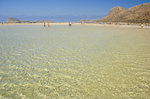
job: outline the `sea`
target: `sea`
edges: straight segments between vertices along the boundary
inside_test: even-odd
[[[7,25],[3,26],[0,26],[0,98],[3,99],[150,99],[150,29],[146,28],[143,29],[134,27],[122,27],[96,26],[74,25],[73,24],[71,28],[67,25],[52,25],[49,27],[44,27],[41,25]]]

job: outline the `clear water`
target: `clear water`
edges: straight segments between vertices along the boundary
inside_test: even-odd
[[[42,26],[0,26],[0,98],[25,99],[42,99],[46,98],[61,99],[150,99],[150,29],[128,28],[103,27],[95,26],[74,26],[70,28],[67,26],[52,26],[49,28],[45,28]]]

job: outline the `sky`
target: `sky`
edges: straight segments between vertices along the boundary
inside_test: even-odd
[[[136,5],[137,5],[150,2],[150,0],[0,0],[0,15],[15,16],[19,15],[32,16],[40,16],[57,15],[73,15],[78,16],[85,15],[90,16],[99,15],[99,16],[108,14],[109,10],[114,7],[116,6],[120,6],[125,8],[127,9]]]

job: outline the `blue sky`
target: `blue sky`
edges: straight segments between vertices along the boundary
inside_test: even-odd
[[[0,0],[0,15],[4,15],[11,16],[20,15],[35,16],[39,16],[56,15],[85,15],[89,16],[96,15],[106,15],[112,7],[119,6],[121,6],[127,9],[133,6],[138,5],[144,3],[150,2],[150,0]]]

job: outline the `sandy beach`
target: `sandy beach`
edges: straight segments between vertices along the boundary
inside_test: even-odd
[[[116,24],[118,25],[114,24],[105,24],[91,23],[82,23],[84,24],[78,23],[72,23],[72,25],[79,25],[92,26],[100,26],[113,27],[129,27],[140,28],[140,24],[139,24],[125,25],[127,24],[122,25]],[[15,25],[44,25],[44,23],[0,23],[0,26],[4,26]],[[61,22],[57,23],[45,23],[46,25],[50,24],[51,25],[67,25],[70,23],[68,22],[59,23]],[[144,28],[150,28],[150,26],[144,26]]]

